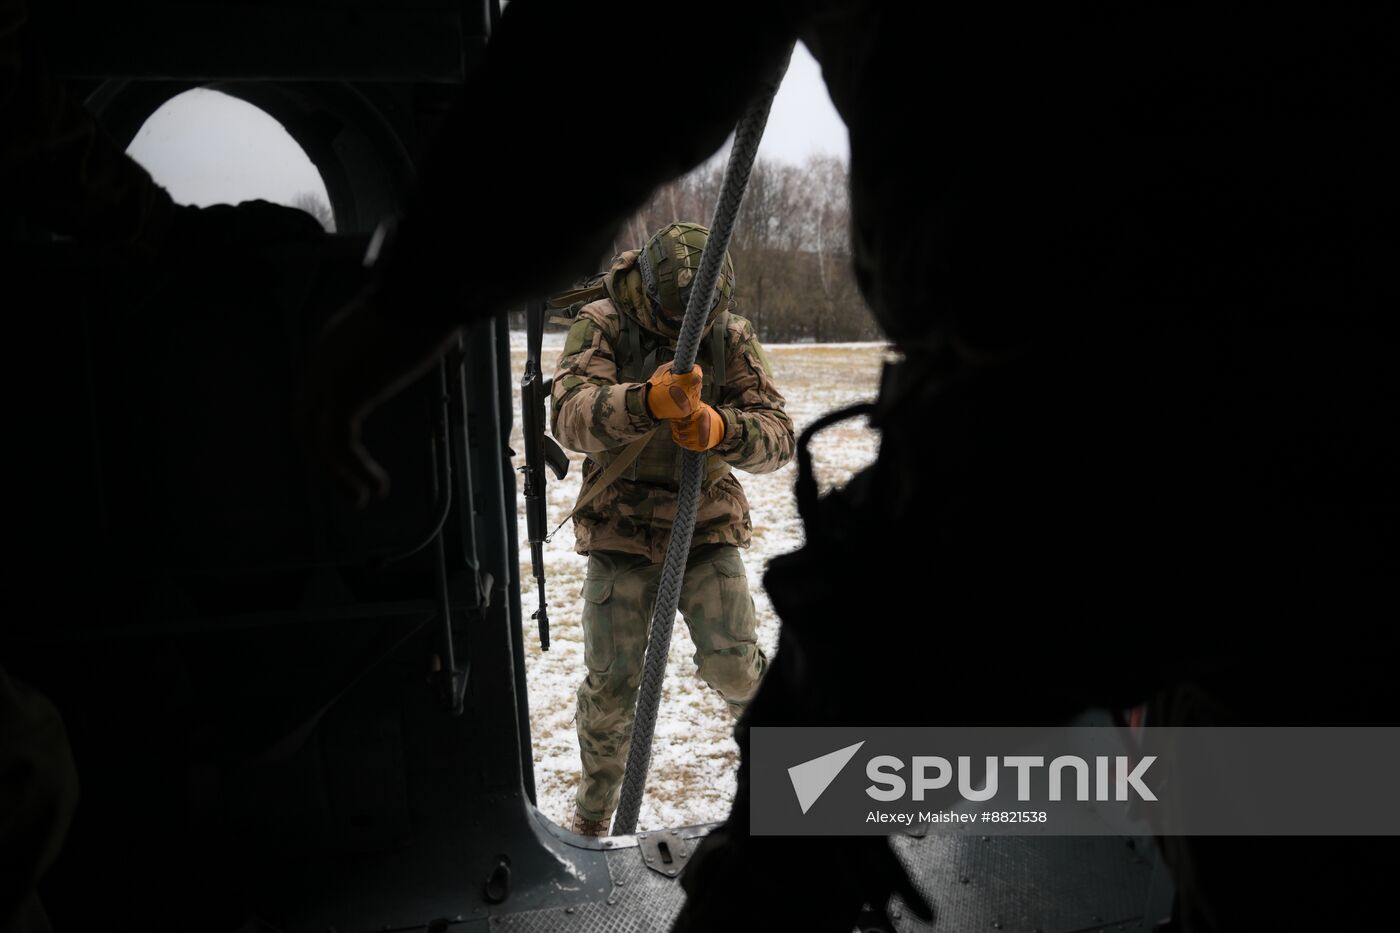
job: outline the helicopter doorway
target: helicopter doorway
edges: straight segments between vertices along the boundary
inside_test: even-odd
[[[305,211],[317,219],[328,233],[336,232],[336,218],[324,179],[303,148],[281,123],[257,106],[214,89],[198,87],[179,94],[162,104],[141,126],[127,150],[179,204],[204,206],[260,199]]]

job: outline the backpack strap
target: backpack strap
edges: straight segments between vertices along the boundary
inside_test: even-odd
[[[709,404],[713,406],[719,405],[726,380],[727,354],[727,336],[730,313],[726,310],[717,316],[711,327],[710,343],[711,351],[710,370],[706,373],[705,386],[710,392]]]
[[[632,317],[619,308],[620,326],[622,331],[627,354],[627,362],[624,373],[620,373],[623,382],[639,382],[649,377],[650,373],[643,372],[645,365],[641,343],[641,327]]]

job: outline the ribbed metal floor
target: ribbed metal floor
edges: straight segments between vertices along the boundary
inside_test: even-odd
[[[904,933],[919,931],[1006,931],[1010,933],[1079,933],[1149,929],[1170,908],[1170,885],[1153,849],[1141,853],[1142,842],[1110,837],[963,837],[933,836],[923,839],[901,838],[895,846],[939,912],[933,925],[926,925],[892,907],[891,914],[897,929]]]
[[[890,915],[899,933],[990,931],[1013,933],[1098,933],[1148,930],[1170,905],[1170,885],[1154,851],[1140,840],[1103,837],[969,837],[929,836],[925,838],[899,837],[896,848],[939,911],[934,923],[926,926],[894,905]],[[621,933],[666,931],[678,913],[684,896],[678,882],[645,867],[641,850],[630,840],[616,840],[606,857],[612,884],[611,894],[596,902],[491,916],[488,928],[526,933]],[[698,827],[680,831],[694,844],[708,828]]]
[[[667,930],[680,910],[685,895],[677,881],[653,871],[644,864],[640,847],[630,844],[607,853],[607,862],[613,886],[610,895],[603,901],[575,906],[545,909],[491,918],[490,929],[546,933],[550,931],[569,931],[573,933],[631,933],[636,930],[654,933]],[[682,835],[690,837],[692,847],[703,837],[706,827],[682,831]]]

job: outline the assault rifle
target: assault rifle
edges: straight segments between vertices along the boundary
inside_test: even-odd
[[[544,301],[532,301],[526,307],[527,355],[521,384],[522,406],[522,428],[525,448],[524,483],[528,539],[531,549],[532,572],[538,583],[538,609],[532,616],[538,622],[541,650],[548,651],[549,639],[543,546],[548,535],[548,523],[545,467],[549,468],[560,481],[567,475],[569,462],[566,454],[554,439],[545,433],[545,404],[550,392],[550,380],[543,377],[540,365],[540,357],[546,306]]]

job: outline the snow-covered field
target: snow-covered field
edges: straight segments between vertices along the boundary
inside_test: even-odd
[[[562,527],[545,549],[552,648],[539,651],[538,636],[529,617],[538,602],[526,543],[523,488],[520,502],[522,601],[538,804],[545,815],[566,826],[572,815],[579,764],[574,718],[576,689],[584,674],[579,594],[588,559],[575,553],[572,525]],[[731,736],[732,722],[720,697],[698,678],[692,656],[694,648],[685,625],[678,618],[670,650],[669,668],[656,731],[648,790],[639,818],[639,829],[696,824],[724,819],[734,795],[737,748]],[[875,397],[881,363],[891,355],[881,344],[768,345],[776,381],[798,432],[824,412]],[[801,547],[802,531],[792,494],[796,463],[768,475],[739,474],[751,504],[754,532],[753,546],[743,554],[758,611],[760,644],[771,657],[776,647],[778,621],[760,583],[768,559]],[[825,430],[812,447],[822,490],[841,484],[875,458],[877,435],[859,418]],[[564,482],[549,481],[549,508],[552,527],[572,508],[580,483],[582,455],[570,452],[572,467]],[[551,375],[562,346],[563,333],[546,334],[542,357],[546,375]],[[515,384],[524,368],[524,333],[512,333],[512,364]],[[517,418],[511,449],[523,451]]]

